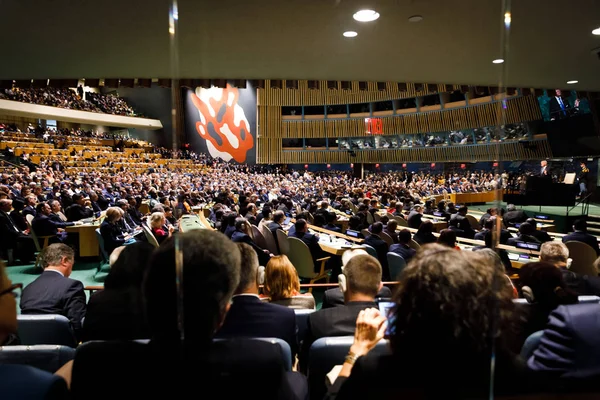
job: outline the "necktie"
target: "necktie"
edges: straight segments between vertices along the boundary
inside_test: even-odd
[[[565,109],[564,104],[562,100],[562,98],[558,97],[557,98],[559,103],[562,110],[564,111]]]

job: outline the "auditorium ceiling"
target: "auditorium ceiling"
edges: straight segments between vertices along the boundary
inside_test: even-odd
[[[504,86],[548,88],[567,87],[566,81],[578,80],[572,87],[584,90],[600,90],[600,37],[591,31],[600,27],[600,0],[534,0],[512,1],[510,32],[503,36],[504,14],[500,0],[179,0],[174,49],[169,31],[169,0],[110,0],[94,1],[52,0],[33,2],[21,0],[0,0],[2,20],[0,79],[63,78],[169,78],[178,70],[183,78],[255,79],[305,79],[442,83],[481,85],[498,85],[504,77]],[[370,7],[380,13],[380,18],[372,22],[356,22],[352,13]],[[358,36],[348,39],[341,34],[345,31],[356,31]],[[422,22],[410,23],[408,18],[415,15],[423,16]],[[505,64],[493,64],[492,59],[505,58]]]

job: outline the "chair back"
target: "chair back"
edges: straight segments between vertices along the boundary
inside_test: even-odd
[[[387,233],[382,231],[379,235],[379,237],[387,243],[389,249],[390,246],[394,244],[394,242],[391,236]]]
[[[381,220],[381,216],[380,214],[376,212],[373,216],[375,222],[379,222]]]
[[[466,218],[469,222],[473,230],[481,230],[482,227],[481,226],[479,222],[473,215],[468,214],[467,213]]]
[[[264,238],[266,243],[266,249],[268,249],[271,253],[275,255],[279,255],[279,251],[276,244],[276,241],[273,234],[266,224],[260,224],[259,227],[258,227]]]
[[[393,218],[396,222],[397,221],[399,227],[407,227],[409,226],[407,221],[403,218],[399,216],[393,216]]]
[[[573,260],[569,269],[574,272],[583,275],[598,276],[598,272],[593,265],[597,257],[596,252],[591,246],[585,243],[577,241],[567,241],[565,244],[569,250],[569,257]]]
[[[287,237],[289,252],[288,257],[296,269],[300,278],[310,279],[316,276],[317,274],[314,270],[314,262],[310,250],[306,244],[300,239],[291,236]]]
[[[96,237],[99,244],[100,252],[100,253],[102,257],[102,261],[105,263],[109,262],[109,256],[106,252],[104,245],[104,241],[99,228],[98,227],[95,231]]]
[[[289,247],[287,239],[287,235],[283,230],[279,229],[276,232],[276,236],[279,247],[281,254],[285,255],[289,255]]]
[[[388,252],[387,257],[388,265],[392,281],[398,280],[401,273],[403,271],[407,264],[404,258],[400,255],[396,253],[392,252]]]
[[[54,373],[67,362],[75,358],[75,348],[67,346],[57,345],[17,345],[15,346],[0,346],[0,364],[13,364],[28,365],[52,373]]]
[[[42,249],[36,234],[35,233],[32,226],[32,222],[34,218],[35,217],[31,214],[27,214],[26,217],[27,224],[30,230],[30,233],[34,243],[37,252],[43,251],[42,250]]]
[[[348,201],[348,206],[355,216],[358,211],[358,210],[355,204],[350,201]]]
[[[315,311],[310,309],[294,309],[295,314],[296,318],[296,322],[298,327],[297,337],[298,339],[298,343],[301,344],[304,339],[306,335],[308,324],[308,318],[311,313]]]
[[[156,238],[153,234],[151,230],[146,224],[142,224],[142,227],[146,238],[149,243],[155,247],[159,247],[159,244]]]
[[[354,340],[353,336],[341,336],[339,337],[325,337],[317,339],[311,346],[309,352],[307,375],[309,383],[310,400],[323,399],[327,389],[326,383],[326,376],[334,366],[343,364],[346,356]],[[370,352],[376,354],[390,354],[387,340],[380,340]]]
[[[42,344],[49,345],[62,345],[75,348],[77,346],[77,342],[69,321],[65,316],[57,314],[21,314],[17,316],[18,330],[18,334],[22,345],[38,345]]]
[[[376,249],[369,245],[364,243],[360,244],[365,247],[365,249],[369,255],[374,256],[372,257],[378,258],[378,257]]]
[[[367,211],[366,214],[366,220],[369,225],[373,224],[375,221],[375,220],[372,213],[369,211]]]
[[[525,362],[531,357],[538,346],[539,346],[541,338],[544,332],[545,331],[541,330],[535,332],[528,336],[523,345],[520,354]]]
[[[265,239],[263,235],[259,229],[256,225],[251,225],[252,234],[254,242],[260,247],[264,249],[268,249],[267,244]]]
[[[411,240],[408,244],[409,247],[418,251],[420,249],[421,245],[413,239],[411,239]]]

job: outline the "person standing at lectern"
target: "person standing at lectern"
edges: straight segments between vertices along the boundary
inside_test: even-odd
[[[548,164],[546,160],[542,160],[540,164],[541,166],[540,173],[540,177],[550,177]]]
[[[551,97],[549,103],[549,111],[551,120],[559,119],[567,117],[569,111],[571,107],[566,99],[562,97],[562,91],[559,89],[555,89],[555,96]]]
[[[579,196],[582,197],[588,192],[589,170],[583,160],[580,164],[579,181],[579,185],[580,189]]]

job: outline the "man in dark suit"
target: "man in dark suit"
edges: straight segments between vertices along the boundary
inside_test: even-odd
[[[259,246],[254,241],[249,234],[251,229],[249,221],[242,217],[238,217],[235,221],[235,230],[232,235],[231,240],[237,243],[245,243],[251,246],[256,252],[261,266],[266,266],[271,257],[269,250],[263,249]]]
[[[364,239],[364,243],[374,248],[377,253],[377,257],[380,263],[382,268],[383,280],[389,280],[390,278],[389,270],[387,260],[387,253],[389,249],[388,244],[379,236],[383,230],[383,224],[380,222],[376,222],[371,225],[371,234]]]
[[[598,243],[598,239],[594,236],[587,233],[587,223],[585,219],[579,219],[574,222],[573,227],[574,232],[567,235],[563,236],[562,240],[564,244],[569,241],[576,241],[585,243],[591,246],[595,250],[597,255],[600,255],[600,249]]]
[[[534,243],[542,243],[538,239],[533,236],[533,232],[535,231],[536,227],[529,223],[525,222],[520,225],[519,230],[519,234],[515,237],[508,239],[507,245],[511,246],[515,246],[517,242]]]
[[[420,227],[422,220],[423,208],[419,205],[417,205],[413,207],[414,208],[410,212],[407,219],[409,227],[414,229],[418,229]]]
[[[86,298],[83,285],[80,281],[69,279],[74,263],[74,251],[67,245],[60,243],[54,243],[45,249],[43,255],[43,264],[44,270],[41,275],[23,289],[20,304],[21,314],[60,314],[66,316],[69,320],[77,338],[81,335],[82,319],[85,315],[86,307]]]
[[[484,241],[488,232],[491,232],[495,227],[496,220],[496,216],[491,216],[490,218],[486,219],[484,225],[484,229],[476,233],[474,237],[475,240],[480,240]],[[499,239],[500,244],[507,244],[508,240],[513,237],[511,233],[506,229],[502,228],[500,235],[500,241]]]
[[[457,213],[451,216],[450,221],[454,220],[458,221],[456,226],[463,232],[461,235],[456,234],[459,236],[472,239],[475,235],[475,231],[472,227],[469,221],[466,217],[468,210],[467,206],[463,206],[458,209]]]
[[[595,295],[600,296],[600,277],[596,276],[581,275],[569,270],[569,250],[564,243],[556,241],[544,242],[540,249],[540,261],[554,265],[561,270],[562,276],[567,286],[578,295]]]
[[[393,252],[403,257],[404,260],[408,263],[411,258],[416,254],[416,250],[408,246],[412,238],[411,233],[408,229],[402,229],[398,234],[399,243],[392,245],[389,249],[390,252]]]
[[[311,253],[313,259],[315,271],[316,272],[320,271],[320,264],[317,260],[327,256],[324,250],[320,247],[319,242],[319,236],[308,231],[308,225],[305,219],[298,219],[294,225],[295,229],[293,236],[303,241],[308,247]]]
[[[537,223],[534,218],[529,218],[525,221],[530,224],[534,227],[536,227],[536,229],[535,230],[531,232],[531,235],[536,238],[542,243],[548,242],[553,240],[547,232],[540,230],[537,229]]]
[[[528,217],[525,212],[516,208],[514,204],[507,204],[507,212],[504,214],[503,219],[504,222],[507,227],[514,227],[514,225],[518,223],[522,223],[526,221]]]
[[[28,215],[32,215],[35,217],[36,214],[35,207],[37,200],[35,196],[36,195],[30,194],[25,197],[25,206],[21,213],[25,217]]]
[[[72,197],[73,204],[66,209],[66,215],[69,221],[78,221],[82,219],[93,217],[93,212],[90,201],[88,200],[86,205],[86,201],[82,194],[74,193]]]
[[[581,389],[588,383],[597,387],[597,380],[600,376],[599,364],[600,356],[600,337],[598,333],[600,329],[600,305],[596,303],[581,303],[583,304],[562,305],[555,309],[549,316],[548,323],[537,348],[527,362],[528,368],[538,374],[550,380],[559,380],[567,384],[571,378],[577,389]]]
[[[394,243],[398,243],[398,233],[396,230],[398,226],[398,222],[396,220],[390,219],[386,225],[385,226],[383,232],[387,233],[392,239]]]
[[[15,259],[19,259],[24,263],[32,261],[35,249],[33,238],[19,229],[9,215],[12,205],[12,200],[8,199],[0,199],[0,235],[1,239],[0,246],[8,251],[7,253],[9,264],[13,263]]]
[[[288,342],[292,351],[292,358],[298,353],[297,327],[294,309],[264,301],[259,298],[259,286],[264,279],[264,269],[259,267],[258,259],[252,247],[244,243],[237,243],[241,256],[241,267],[240,282],[232,298],[231,306],[222,325],[216,334],[216,338],[259,337],[276,337]]]
[[[334,223],[337,221],[337,217],[335,213],[331,212],[328,212],[324,214],[326,222],[326,225],[323,226],[324,229],[331,230],[331,231],[341,233],[341,228]]]
[[[51,217],[51,207],[46,203],[39,203],[36,207],[36,215],[32,222],[32,229],[37,237],[48,236],[55,236],[54,240],[51,239],[50,244],[57,241],[64,242],[67,238],[67,233],[63,231],[65,227],[82,223],[80,222],[67,222],[57,221]]]
[[[358,250],[357,254],[353,256],[349,253],[354,251],[346,251],[351,257],[345,264],[342,274],[339,278],[339,286],[344,295],[345,305],[331,308],[321,309],[310,314],[308,318],[306,334],[301,346],[299,358],[299,370],[306,373],[310,347],[318,338],[333,336],[343,336],[354,335],[356,320],[360,311],[370,308],[377,308],[375,298],[382,287],[382,271],[380,263],[372,256],[364,254],[364,250]]]
[[[272,232],[274,238],[277,245],[278,250],[279,250],[276,231],[279,229],[284,230],[283,226],[282,225],[285,219],[285,215],[283,211],[282,210],[278,210],[273,213],[273,220],[267,224],[267,228]]]
[[[559,119],[564,118],[568,116],[571,108],[569,103],[566,99],[562,97],[562,91],[559,89],[555,89],[555,95],[550,98],[549,105],[549,111],[551,120]]]

